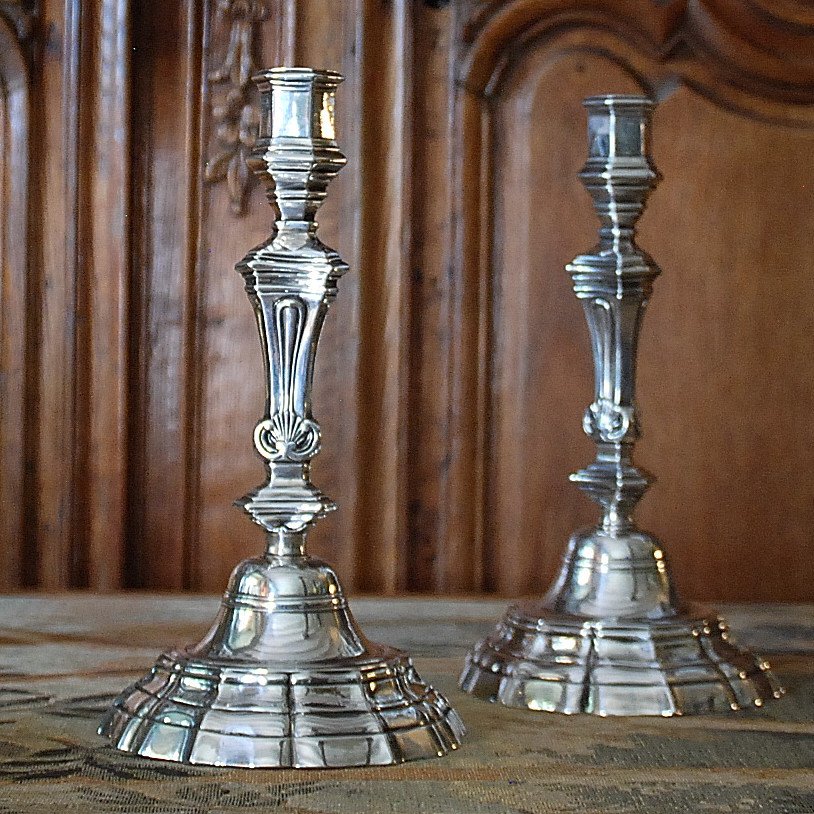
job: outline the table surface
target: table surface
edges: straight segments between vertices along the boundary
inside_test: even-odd
[[[466,648],[491,627],[506,607],[502,600],[358,599],[351,604],[368,637],[407,649],[421,672],[444,692],[462,715],[469,731],[462,749],[442,759],[393,767],[338,770],[229,770],[175,765],[119,754],[94,732],[99,719],[114,695],[149,667],[160,649],[197,640],[212,621],[219,601],[215,597],[154,595],[67,595],[51,596],[20,595],[0,599],[0,814],[53,811],[136,814],[217,814],[240,811],[309,814],[675,814],[741,814],[748,811],[776,814],[813,814],[814,803],[814,605],[721,606],[738,641],[768,656],[789,694],[761,709],[714,717],[600,719],[511,710],[474,700],[457,690],[456,679]]]

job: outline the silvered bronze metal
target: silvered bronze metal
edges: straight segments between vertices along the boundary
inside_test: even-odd
[[[266,464],[267,480],[238,503],[268,536],[265,555],[243,561],[233,572],[213,628],[199,644],[163,654],[149,673],[121,694],[99,728],[119,749],[147,757],[193,764],[250,767],[335,767],[381,765],[443,755],[458,746],[464,730],[457,713],[417,673],[409,657],[400,651],[367,641],[354,620],[336,574],[327,564],[306,555],[306,534],[314,523],[336,507],[310,480],[310,462],[320,449],[321,433],[311,411],[311,387],[316,347],[322,324],[347,264],[317,238],[315,215],[326,194],[327,185],[345,163],[334,134],[335,91],[343,77],[336,73],[302,68],[274,68],[255,76],[261,95],[261,132],[249,164],[267,186],[269,199],[279,210],[275,233],[238,263],[258,323],[267,377],[266,413],[254,431],[254,446]]]
[[[678,601],[662,543],[633,523],[632,511],[654,479],[633,462],[632,451],[640,432],[635,400],[635,366],[639,328],[659,267],[635,244],[635,224],[660,177],[649,156],[649,129],[653,105],[646,97],[620,96],[591,97],[584,102],[588,115],[589,158],[580,176],[592,198],[601,223],[598,246],[566,266],[587,318],[595,366],[595,396],[584,417],[583,429],[597,444],[596,460],[570,477],[603,510],[600,524],[571,536],[557,580],[543,599],[511,606],[497,628],[470,651],[460,681],[462,689],[483,699],[534,710],[605,715],[673,715],[731,710],[759,705],[783,692],[765,662],[731,643],[726,623],[712,611]]]

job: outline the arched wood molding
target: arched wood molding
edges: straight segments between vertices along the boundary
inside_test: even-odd
[[[572,28],[595,28],[611,32],[659,64],[664,70],[720,106],[772,123],[805,127],[814,126],[814,8],[802,1],[770,2],[763,0],[682,0],[659,5],[649,0],[628,0],[614,3],[612,12],[602,0],[579,4],[560,0],[516,0],[512,2],[494,3],[460,25],[460,38],[464,45],[460,52],[457,74],[458,82],[474,94],[488,96],[496,92],[502,70],[535,41]]]
[[[447,397],[450,452],[443,491],[447,513],[441,534],[445,547],[446,572],[445,589],[481,589],[486,587],[484,523],[489,459],[488,441],[490,401],[492,186],[492,108],[507,70],[532,49],[549,49],[552,61],[570,52],[599,54],[619,64],[651,97],[666,97],[679,82],[721,107],[780,127],[814,128],[814,7],[798,0],[771,3],[759,0],[696,0],[656,3],[651,0],[618,0],[610,11],[606,0],[579,2],[556,0],[498,0],[477,6],[469,18],[464,10],[456,20],[456,95],[454,117],[454,270],[450,278],[461,288],[451,299],[449,322],[452,335]]]
[[[24,542],[26,514],[25,463],[26,456],[27,394],[26,363],[29,352],[26,341],[27,324],[26,307],[28,292],[28,172],[30,137],[28,65],[19,37],[26,31],[12,25],[12,21],[4,16],[0,6],[0,202],[0,271],[2,278],[0,289],[0,431],[1,442],[0,453],[0,538],[11,543],[0,547],[0,586],[20,585],[26,579]]]

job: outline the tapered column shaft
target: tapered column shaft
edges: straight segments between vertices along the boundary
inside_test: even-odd
[[[588,112],[589,158],[580,176],[592,198],[600,220],[599,243],[590,253],[577,257],[567,268],[574,282],[574,290],[582,302],[591,337],[595,374],[595,395],[584,417],[583,430],[598,444],[596,462],[571,477],[603,508],[602,526],[608,533],[624,532],[631,528],[630,514],[652,479],[632,462],[632,448],[640,433],[635,398],[636,357],[640,325],[659,268],[635,243],[635,225],[650,192],[660,178],[649,157],[649,127],[652,103],[642,97],[595,97],[585,101]]]
[[[260,135],[249,159],[252,170],[264,181],[270,201],[279,214],[271,240],[254,249],[238,264],[258,324],[266,376],[266,410],[254,433],[255,448],[266,462],[268,481],[239,502],[254,520],[269,532],[269,553],[275,556],[300,556],[304,554],[304,530],[335,505],[310,482],[310,462],[320,449],[320,429],[311,412],[311,388],[318,339],[329,304],[335,296],[337,280],[348,268],[335,251],[324,246],[316,236],[316,212],[324,199],[328,183],[346,162],[335,141],[334,114],[335,91],[342,77],[331,72],[306,69],[272,69],[255,77],[261,93]]]

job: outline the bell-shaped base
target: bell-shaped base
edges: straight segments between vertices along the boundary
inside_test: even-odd
[[[673,715],[722,712],[761,704],[766,700],[783,694],[767,663],[730,643],[727,624],[714,614],[692,613],[662,620],[605,620],[548,613],[538,604],[513,606],[491,635],[479,642],[468,656],[460,682],[462,689],[477,697],[509,706],[561,713],[591,713],[603,716],[628,715]]]
[[[477,697],[512,707],[571,714],[674,716],[683,714],[714,713],[761,705],[765,701],[783,694],[765,661],[730,643],[727,624],[715,614],[697,606],[684,608],[675,599],[663,550],[655,538],[636,530],[620,536],[591,528],[572,537],[557,581],[544,600],[512,606],[493,632],[472,648],[460,679],[462,689]]]
[[[396,650],[367,642],[353,620],[333,570],[320,562],[303,558],[262,558],[245,561],[235,570],[214,627],[201,643],[182,652],[171,651],[161,656],[151,671],[116,700],[98,730],[119,749],[146,757],[186,763],[238,767],[338,767],[384,765],[443,755],[457,747],[465,730],[457,714],[441,696],[421,680],[408,656]]]

